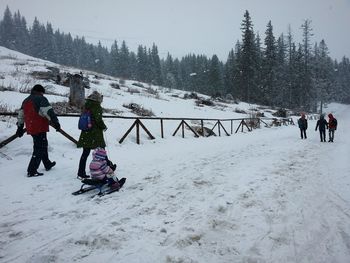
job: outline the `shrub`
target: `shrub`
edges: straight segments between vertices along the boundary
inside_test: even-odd
[[[141,83],[140,83],[134,82],[136,83],[132,83],[132,85],[139,87],[144,88],[143,84]]]
[[[247,114],[246,113],[245,111],[238,108],[237,107],[234,111],[234,112],[243,114]]]
[[[215,105],[214,102],[209,99],[205,99],[201,98],[197,100],[195,101],[197,102],[195,102],[197,106],[205,105],[208,106],[213,106]]]
[[[147,87],[145,91],[150,94],[154,95],[158,95],[158,91],[157,90],[150,87],[148,87],[148,89]]]
[[[8,113],[12,112],[12,111],[7,104],[4,104],[0,103],[0,112],[4,113]]]
[[[54,102],[56,103],[51,103],[52,107],[54,110],[56,114],[76,113],[80,113],[81,111],[81,109],[79,107],[71,105],[67,102]]]
[[[154,116],[154,113],[150,110],[146,109],[139,105],[135,103],[131,103],[127,104],[123,104],[123,107],[130,109],[133,113],[139,116]]]
[[[120,85],[117,83],[110,83],[110,86],[115,89],[120,89]]]
[[[185,93],[183,98],[186,99],[199,99],[198,94],[194,92],[189,93],[191,94]]]
[[[91,83],[98,85],[100,84],[100,81],[96,80],[92,80]]]
[[[141,92],[137,89],[133,88],[128,88],[127,92],[131,93],[131,94],[135,93],[139,93]]]
[[[273,116],[286,118],[287,116],[287,110],[282,108],[280,108],[279,110],[272,114]]]

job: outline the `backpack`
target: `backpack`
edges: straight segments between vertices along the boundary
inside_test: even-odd
[[[78,124],[78,128],[83,131],[87,131],[91,130],[92,126],[92,116],[90,111],[88,110],[84,110],[82,114],[80,116]]]

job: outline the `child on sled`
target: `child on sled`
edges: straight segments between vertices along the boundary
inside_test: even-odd
[[[119,190],[122,186],[126,180],[127,179],[123,178],[119,181],[118,179],[114,172],[116,169],[116,165],[114,164],[109,160],[108,159],[106,150],[102,148],[97,148],[93,151],[92,156],[93,158],[89,166],[90,169],[91,179],[105,181],[107,181],[109,187],[114,190]]]

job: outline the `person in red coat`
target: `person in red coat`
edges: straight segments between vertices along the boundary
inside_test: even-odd
[[[30,95],[22,103],[21,109],[18,114],[17,129],[16,134],[20,137],[22,137],[24,133],[24,125],[25,125],[27,133],[32,136],[34,145],[31,159],[27,169],[27,176],[30,177],[43,175],[44,174],[37,171],[42,161],[46,170],[50,170],[57,163],[49,161],[48,152],[47,132],[49,131],[49,124],[51,124],[57,131],[60,130],[60,124],[56,115],[46,97],[43,96],[45,90],[43,86],[39,85],[35,85],[32,89]]]
[[[331,113],[328,115],[329,119],[328,123],[329,129],[329,141],[327,142],[333,142],[334,140],[334,135],[335,131],[337,128],[337,121]]]

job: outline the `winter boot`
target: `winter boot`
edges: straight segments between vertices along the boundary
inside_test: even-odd
[[[125,184],[126,180],[126,178],[122,178],[118,181],[120,188]]]
[[[56,162],[54,161],[52,162],[46,167],[45,166],[46,171],[52,170],[50,169],[56,165]]]
[[[120,187],[119,182],[117,181],[115,182],[113,182],[113,183],[109,185],[110,189],[110,190],[114,190],[119,191]]]
[[[37,171],[33,172],[28,172],[27,177],[35,177],[44,175],[44,174]]]
[[[78,173],[77,178],[77,179],[82,180],[90,178],[88,175],[84,174],[79,175]]]

